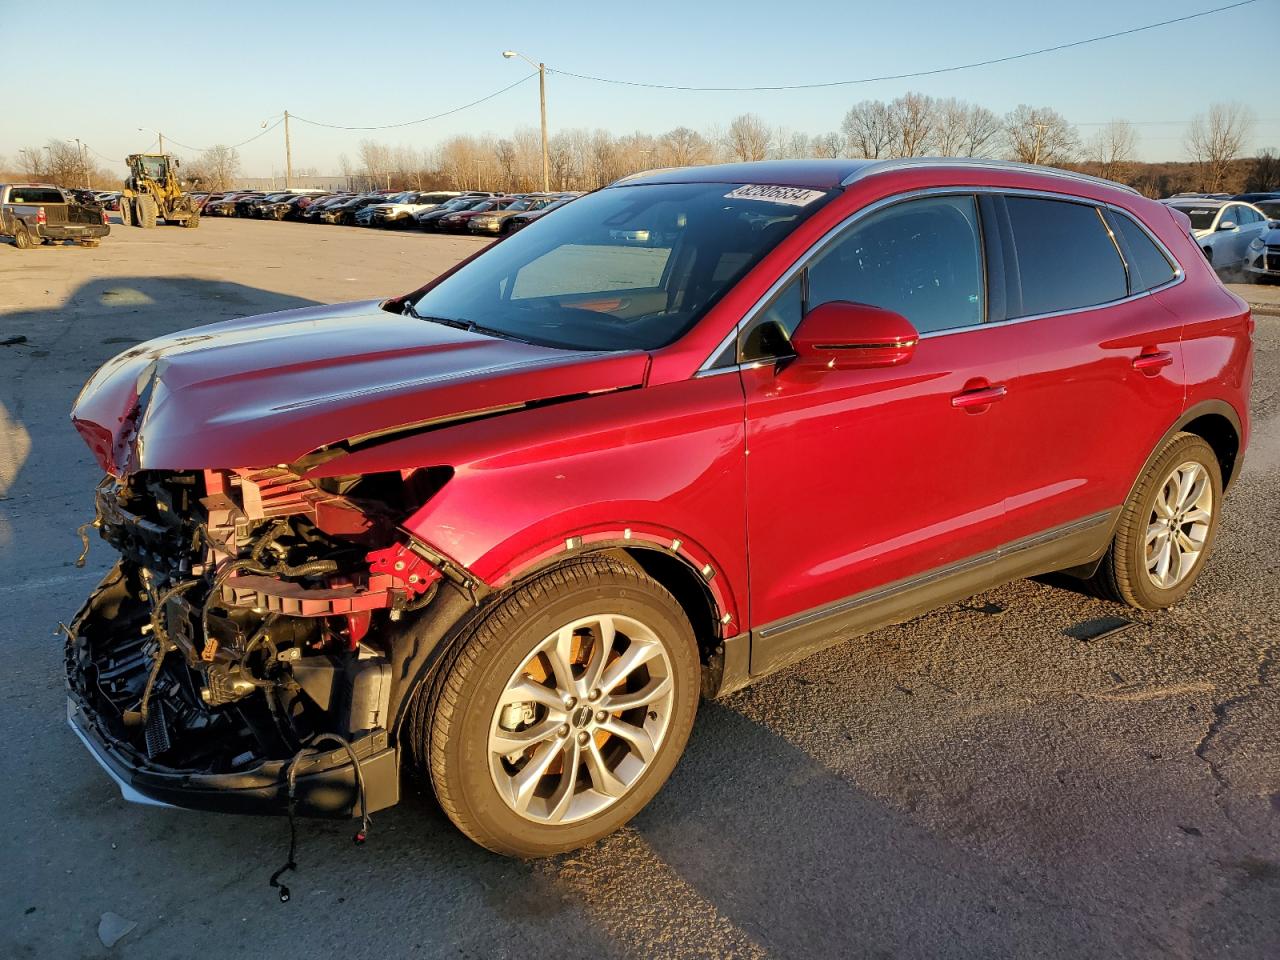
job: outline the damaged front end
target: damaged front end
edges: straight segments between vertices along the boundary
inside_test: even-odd
[[[67,634],[70,724],[130,799],[195,808],[248,813],[295,812],[342,818],[391,806],[399,797],[398,757],[390,733],[393,622],[432,603],[446,564],[395,527],[409,498],[421,503],[448,477],[437,471],[310,481],[284,466],[257,470],[146,471],[105,479],[97,489],[95,527],[122,556],[79,611]]]

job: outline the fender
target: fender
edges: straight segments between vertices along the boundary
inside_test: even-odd
[[[1193,421],[1207,415],[1219,415],[1228,421],[1235,433],[1238,444],[1236,455],[1228,471],[1224,471],[1223,486],[1225,492],[1239,473],[1247,443],[1246,422],[1229,402],[1218,399],[1211,399],[1196,403],[1186,409],[1168,429],[1155,445],[1132,482],[1126,502],[1130,499],[1139,482],[1153,463],[1158,453],[1172,437]]]
[[[1183,430],[1189,423],[1207,415],[1218,415],[1227,420],[1235,432],[1239,445],[1229,471],[1223,474],[1224,493],[1239,473],[1246,445],[1247,433],[1239,414],[1231,404],[1218,398],[1197,403],[1186,409],[1165,432],[1154,446],[1134,478],[1122,504],[1128,503],[1142,478],[1150,468],[1159,453],[1172,437]],[[1059,571],[1064,574],[1086,580],[1094,574],[1106,553],[1105,548],[1096,558],[1086,563]],[[1118,509],[1107,538],[1109,545],[1123,514],[1122,510]]]
[[[735,595],[721,565],[697,542],[675,531],[654,525],[638,524],[634,526],[612,526],[600,529],[571,531],[567,536],[527,551],[500,569],[490,583],[494,590],[503,590],[567,559],[587,553],[610,549],[651,549],[678,557],[699,579],[710,596],[715,621],[720,625],[720,638],[736,636],[743,627]]]

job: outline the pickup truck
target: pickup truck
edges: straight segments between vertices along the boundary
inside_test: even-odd
[[[58,187],[46,184],[0,184],[0,236],[12,236],[18,249],[26,249],[44,241],[72,240],[87,246],[96,246],[110,231],[107,215],[101,206],[77,202]]]

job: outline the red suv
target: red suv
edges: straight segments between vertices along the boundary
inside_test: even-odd
[[[1158,610],[1182,598],[1202,570],[1247,440],[1252,321],[1246,304],[1220,285],[1177,213],[1117,185],[1064,172],[995,162],[852,160],[766,163],[669,170],[631,178],[575,201],[406,296],[218,323],[132,347],[97,371],[77,400],[72,419],[107,473],[97,491],[97,530],[123,556],[73,621],[67,656],[72,726],[129,797],[188,807],[348,816],[396,803],[402,767],[420,772],[458,828],[491,850],[529,857],[575,848],[620,827],[660,789],[684,749],[700,699],[732,691],[811,652],[1016,578],[1066,570],[1122,604]]]

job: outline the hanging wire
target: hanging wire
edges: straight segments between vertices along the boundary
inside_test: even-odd
[[[610,78],[576,73],[547,66],[547,71],[567,77],[594,82],[651,89],[693,92],[760,92],[816,89],[865,84],[893,80],[913,79],[1001,64],[1135,34],[1154,29],[1194,20],[1254,4],[1259,0],[1240,0],[1234,3],[1158,22],[1079,40],[996,58],[920,71],[844,80],[793,84],[736,86],[702,86],[667,84]]]
[[[427,117],[396,123],[364,126],[336,124],[308,119],[291,113],[290,119],[315,126],[333,129],[360,131],[368,131],[400,128],[427,122],[449,116],[478,105],[501,95],[525,83],[538,74],[530,73],[513,83],[473,101]]]

